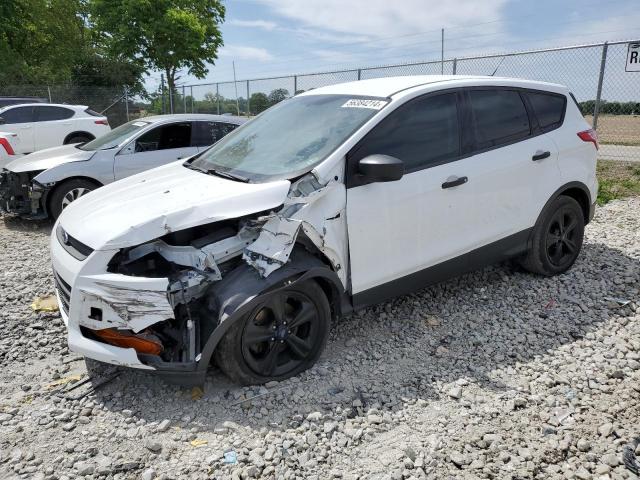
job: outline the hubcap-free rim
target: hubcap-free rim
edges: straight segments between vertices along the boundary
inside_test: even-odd
[[[271,294],[246,323],[242,337],[242,354],[248,366],[256,373],[265,377],[276,377],[284,375],[296,369],[313,355],[315,344],[320,327],[320,318],[316,307],[313,301],[303,293],[292,291],[284,291]]]
[[[62,200],[62,209],[66,208],[69,204],[76,200],[87,193],[92,191],[86,188],[80,187],[79,188],[75,188],[71,190],[66,193]]]
[[[562,208],[555,213],[549,225],[546,237],[546,251],[548,259],[554,266],[563,267],[575,259],[578,253],[578,230],[579,221],[575,211],[567,208]]]

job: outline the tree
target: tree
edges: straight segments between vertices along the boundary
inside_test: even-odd
[[[202,79],[208,72],[207,63],[213,63],[217,58],[217,51],[223,43],[219,25],[224,21],[225,9],[220,0],[93,0],[90,5],[91,20],[111,55],[119,54],[130,62],[147,70],[158,70],[165,73],[169,88],[174,92],[179,70],[186,68],[189,74]]]
[[[269,103],[271,106],[276,104],[284,100],[289,97],[289,90],[282,88],[281,88],[271,91],[268,97]]]
[[[269,107],[269,101],[267,95],[260,92],[258,92],[251,95],[250,100],[250,105],[251,113],[258,114],[265,110]]]

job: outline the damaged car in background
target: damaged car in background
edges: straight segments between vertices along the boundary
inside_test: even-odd
[[[332,318],[500,260],[517,256],[528,271],[551,276],[569,270],[579,254],[585,226],[592,217],[597,187],[595,172],[597,140],[566,88],[551,84],[493,77],[417,76],[368,80],[314,89],[274,106],[198,155],[118,181],[78,200],[65,209],[55,226],[50,245],[56,288],[71,350],[100,361],[145,370],[182,384],[201,384],[212,360],[233,380],[247,385],[293,377],[315,363],[326,344]]]
[[[243,117],[197,114],[178,114],[147,117],[124,124],[89,142],[65,145],[36,152],[13,160],[0,170],[0,212],[34,219],[57,218],[63,209],[80,197],[104,185],[137,173],[192,156],[207,148],[246,121]]]

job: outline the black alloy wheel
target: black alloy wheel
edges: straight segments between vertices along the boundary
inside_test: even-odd
[[[295,284],[263,295],[261,300],[252,311],[236,322],[225,335],[215,351],[217,365],[234,381],[244,384],[259,384],[274,380],[281,380],[296,375],[312,366],[318,359],[327,341],[330,326],[331,310],[325,293],[315,281],[311,280],[299,284]]]

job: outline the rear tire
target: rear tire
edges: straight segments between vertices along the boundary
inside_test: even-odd
[[[59,216],[65,207],[82,196],[99,187],[97,184],[88,180],[80,179],[72,179],[64,182],[57,186],[51,195],[49,203],[49,213],[51,218],[55,221]]]
[[[318,360],[327,342],[330,326],[331,312],[328,300],[322,289],[314,280],[299,283],[266,295],[263,301],[231,327],[220,342],[215,351],[216,362],[223,372],[234,382],[245,385],[262,384],[274,380],[282,380],[296,375],[309,368]]]
[[[69,138],[65,141],[65,145],[82,143],[86,143],[92,140],[93,140],[93,138],[89,136],[81,134],[74,134],[73,136]]]
[[[580,205],[576,200],[570,197],[561,195],[553,202],[535,226],[533,236],[531,248],[520,262],[523,267],[530,272],[546,276],[558,275],[567,271],[575,262],[580,252],[583,243],[585,222],[584,214]]]

